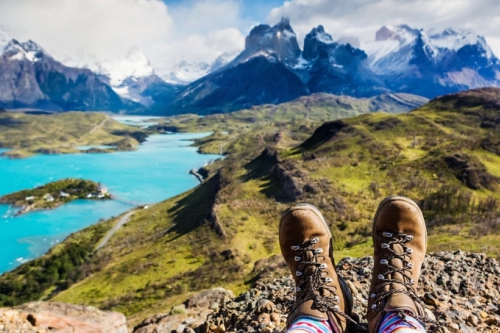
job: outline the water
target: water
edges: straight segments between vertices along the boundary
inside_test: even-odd
[[[118,116],[114,115],[116,116],[112,116],[113,119],[124,124],[141,127],[142,128],[146,128],[146,127],[158,124],[158,120],[162,118],[163,117],[149,116]]]
[[[119,200],[105,201],[78,200],[53,210],[32,212],[13,218],[13,209],[6,205],[0,205],[0,273],[13,269],[25,260],[34,258],[44,253],[53,245],[61,241],[70,234],[95,223],[100,219],[104,219],[121,214],[136,205],[150,204],[161,201],[181,193],[197,185],[197,179],[188,174],[189,170],[202,166],[209,161],[221,157],[217,155],[203,155],[196,153],[197,148],[188,146],[192,143],[185,140],[203,137],[208,133],[190,134],[153,135],[136,151],[105,154],[39,155],[25,159],[15,160],[0,157],[0,195],[38,186],[53,181],[70,177],[88,179],[102,183]],[[6,150],[0,148],[0,153]]]

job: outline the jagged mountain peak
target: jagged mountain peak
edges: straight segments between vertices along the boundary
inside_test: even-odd
[[[405,24],[394,27],[384,26],[376,32],[376,41],[364,45],[364,49],[367,53],[371,68],[379,75],[384,76],[393,91],[415,93],[431,98],[436,96],[467,89],[495,85],[499,84],[500,72],[500,63],[483,37],[478,35],[470,29],[458,29],[450,28],[439,31],[432,31],[428,32],[423,29],[414,29]]]
[[[306,39],[315,39],[322,43],[326,44],[330,44],[334,43],[334,41],[331,35],[325,32],[324,28],[322,25],[318,25],[318,26],[312,29],[311,32],[306,35]]]
[[[288,18],[283,17],[280,22],[271,27],[270,25],[264,24],[259,25],[253,28],[245,40],[245,48],[243,52],[230,63],[226,67],[232,67],[249,60],[254,57],[263,56],[267,58],[271,61],[276,61],[281,62],[291,67],[295,66],[299,62],[299,58],[301,51],[298,44],[296,35],[292,28]]]
[[[29,40],[26,42],[20,42],[16,39],[12,39],[4,48],[4,53],[9,59],[14,60],[22,60],[26,59],[32,62],[35,62],[39,60],[44,56],[51,58],[40,46],[31,40]]]

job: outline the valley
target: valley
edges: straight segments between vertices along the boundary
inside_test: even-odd
[[[115,222],[109,220],[76,233],[44,255],[0,277],[1,302],[5,306],[38,299],[85,304],[126,313],[131,327],[150,315],[168,311],[199,291],[220,285],[237,293],[247,289],[260,274],[259,268],[279,253],[276,230],[280,212],[296,201],[306,201],[319,207],[326,217],[335,240],[335,256],[340,259],[344,256],[362,257],[371,253],[371,222],[377,203],[386,195],[401,194],[416,199],[423,211],[429,231],[429,251],[458,250],[480,252],[498,258],[500,199],[497,188],[500,182],[499,131],[500,89],[486,88],[440,97],[407,114],[371,113],[335,120],[303,116],[315,108],[303,108],[299,102],[293,105],[296,119],[288,119],[287,106],[272,111],[273,106],[265,107],[255,121],[247,119],[249,111],[209,117],[180,116],[170,124],[180,131],[199,127],[212,130],[219,124],[220,131],[197,141],[200,151],[224,151],[225,158],[206,165],[207,179],[197,187],[144,210],[137,211],[103,248],[96,250],[97,243]],[[71,275],[63,269],[68,261],[74,262]],[[326,109],[319,108],[319,114],[338,119]],[[49,269],[66,273],[41,277]]]

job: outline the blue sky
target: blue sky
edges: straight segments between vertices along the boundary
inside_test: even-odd
[[[241,9],[241,19],[252,22],[256,22],[265,23],[270,11],[274,8],[278,7],[282,5],[284,1],[282,0],[235,0],[239,5]],[[175,6],[180,5],[184,6],[187,4],[194,2],[194,0],[164,0],[162,1],[168,5],[166,6]]]

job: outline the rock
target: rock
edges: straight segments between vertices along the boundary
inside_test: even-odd
[[[128,333],[125,315],[114,312],[105,312],[93,307],[73,305],[61,303],[33,302],[24,304],[13,309],[0,309],[0,326],[2,326],[1,332],[11,332],[38,333],[50,331],[50,332],[69,333],[73,332],[90,333]]]
[[[500,266],[496,260],[480,255],[458,251],[454,253],[448,252],[431,253],[426,256],[418,286],[417,293],[425,304],[425,311],[430,318],[439,321],[440,327],[439,332],[445,333],[466,332],[500,332],[498,328],[500,321],[498,306],[498,297],[491,300],[488,296],[490,289],[500,293],[500,276],[495,269]],[[237,297],[220,304],[218,311],[209,315],[204,326],[208,332],[214,332],[220,323],[224,323],[225,331],[232,332],[246,331],[275,332],[285,332],[287,316],[294,301],[294,281],[290,275],[272,279],[270,274],[265,278],[258,279],[253,288]],[[354,295],[354,310],[362,320],[355,333],[367,333],[365,314],[367,305],[368,291],[372,276],[373,262],[372,256],[362,258],[345,258],[339,261],[337,267],[338,274],[346,280],[349,288]],[[460,292],[456,295],[451,289],[450,281],[455,281]],[[441,278],[441,284],[436,283]],[[487,282],[489,287],[485,288]]]
[[[477,325],[479,320],[476,316],[471,314],[467,319],[467,321],[471,324],[475,326]]]

